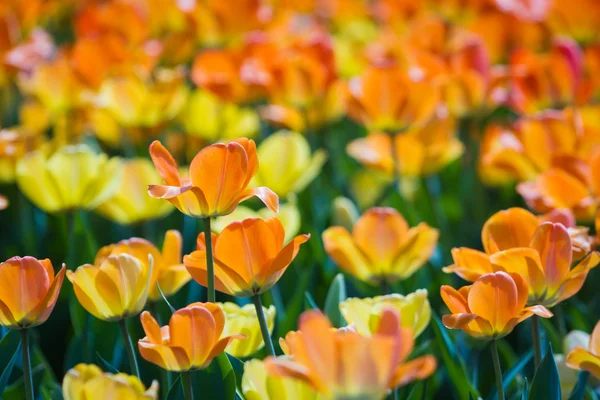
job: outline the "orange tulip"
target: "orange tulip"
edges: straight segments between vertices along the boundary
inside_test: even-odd
[[[299,320],[299,331],[287,333],[283,346],[291,358],[267,358],[265,364],[269,374],[291,377],[303,381],[328,398],[343,399],[382,399],[386,394],[387,390],[406,385],[413,381],[427,378],[435,371],[436,361],[433,356],[427,355],[405,361],[412,351],[414,342],[413,334],[411,328],[401,328],[398,313],[391,309],[385,309],[382,314],[378,329],[370,337],[362,336],[351,330],[334,330],[328,320],[321,312],[314,310],[303,313]]]
[[[188,371],[194,369],[203,369],[209,366],[212,360],[224,351],[228,344],[234,339],[244,339],[245,335],[234,335],[221,337],[225,324],[225,316],[218,304],[197,302],[177,311],[170,318],[169,325],[161,327],[149,312],[145,311],[141,314],[141,322],[146,336],[138,341],[138,348],[142,357],[148,361],[168,371]]]
[[[149,185],[148,193],[153,197],[165,199],[169,201],[183,213],[194,217],[205,218],[226,215],[231,213],[239,203],[253,196],[260,198],[271,211],[277,212],[279,207],[278,197],[274,192],[265,187],[247,188],[258,167],[258,160],[254,141],[243,138],[225,144],[219,143],[204,148],[193,159],[190,166],[190,178],[180,178],[176,162],[166,148],[158,141],[154,141],[150,147],[150,152],[153,162],[164,182],[164,185]]]
[[[445,326],[450,329],[461,329],[473,337],[486,340],[498,339],[511,333],[515,326],[535,314],[545,318],[551,317],[552,313],[542,305],[526,307],[529,289],[525,280],[519,274],[500,271],[483,275],[476,280],[472,285],[463,287],[458,290],[446,285],[442,286],[440,291],[443,300],[452,314],[442,316],[442,320]]]
[[[556,34],[565,35],[571,37],[579,42],[587,44],[592,43],[596,43],[600,38],[600,34],[597,29],[600,22],[600,3],[594,0],[574,0],[569,2],[559,1],[550,1],[551,5],[548,17],[547,22],[550,27]]]
[[[278,281],[297,254],[301,245],[309,239],[311,235],[305,234],[297,236],[284,246],[284,227],[277,218],[272,217],[264,220],[256,218],[250,218],[234,222],[225,227],[219,235],[213,234],[212,238],[215,272],[215,289],[237,297],[247,297],[263,293],[268,290]],[[184,256],[184,264],[193,278],[203,286],[207,286],[206,253],[206,247],[204,233],[198,235],[197,250],[188,255]]]
[[[568,353],[566,360],[566,365],[571,368],[590,372],[595,378],[600,379],[600,320],[596,325],[590,337],[588,348],[587,350],[579,346],[576,347]]]
[[[392,208],[384,208],[376,207],[368,210],[361,216],[355,224],[351,233],[342,227],[329,227],[323,234],[323,240],[326,252],[341,269],[363,281],[375,285],[394,282],[407,278],[425,264],[434,251],[438,237],[438,231],[423,223],[409,229],[408,225],[402,215]]]
[[[437,88],[431,83],[427,81],[415,81],[409,78],[407,72],[395,65],[380,65],[367,68],[361,76],[351,79],[348,85],[349,94],[348,113],[352,118],[366,126],[370,131],[401,131],[409,127],[420,126],[427,122],[433,115],[438,104],[439,97]]]
[[[32,257],[13,257],[0,264],[0,325],[8,328],[21,330],[42,324],[47,320],[54,308],[59,294],[64,277],[66,268],[64,264],[56,276],[52,265],[49,259],[39,260]]]
[[[153,267],[148,290],[148,298],[152,301],[158,301],[161,297],[157,285],[158,284],[165,296],[170,296],[174,294],[191,279],[191,277],[182,262],[182,253],[181,255],[182,241],[181,234],[176,230],[170,230],[166,232],[162,252],[159,251],[153,243],[141,238],[133,238],[103,247],[98,252],[94,264],[100,265],[110,256],[115,256],[121,254],[128,254],[138,259],[144,266],[144,268],[150,269],[150,264],[153,263]],[[149,260],[149,255],[152,255],[152,261]]]

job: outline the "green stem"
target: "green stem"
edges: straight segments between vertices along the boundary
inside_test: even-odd
[[[532,336],[534,355],[534,361],[535,369],[537,369],[541,362],[542,357],[541,346],[540,322],[540,318],[536,315],[531,316],[532,332]]]
[[[31,367],[30,352],[28,340],[28,331],[29,330],[25,329],[20,330],[21,341],[22,359],[24,375],[26,398],[28,400],[33,400],[34,398],[33,380]]]
[[[565,317],[562,308],[563,304],[557,304],[553,309],[556,319],[558,327],[559,332],[561,339],[565,337],[567,334],[567,330]]]
[[[135,349],[131,337],[128,332],[126,323],[126,319],[121,319],[119,322],[121,332],[124,343],[128,357],[129,361],[130,369],[131,374],[136,376],[140,378],[139,368],[138,366],[137,359],[135,353]]]
[[[264,313],[261,299],[260,294],[255,294],[252,298],[254,304],[256,309],[257,317],[258,318],[264,343],[268,354],[272,356],[276,355],[272,341],[270,335],[267,323]]]
[[[204,229],[206,248],[207,279],[208,302],[215,302],[216,298],[214,284],[214,265],[212,244],[211,227],[211,223],[210,218],[203,218]]]
[[[498,394],[498,400],[503,400],[505,399],[504,395],[503,384],[502,372],[499,358],[496,340],[495,339],[491,341],[490,348],[492,356],[496,381],[496,385]]]
[[[181,372],[181,379],[184,390],[184,399],[187,400],[193,400],[193,395],[191,381],[190,371],[185,371]]]
[[[161,368],[160,371],[160,386],[163,398],[167,399],[171,384],[171,376],[170,372],[166,370]]]

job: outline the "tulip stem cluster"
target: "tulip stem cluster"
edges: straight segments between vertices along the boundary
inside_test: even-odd
[[[503,380],[501,367],[498,352],[496,338],[490,342],[490,348],[493,361],[496,381],[496,386],[498,394],[498,400],[504,400]]]
[[[191,382],[191,372],[189,371],[185,371],[181,372],[181,377],[182,383],[184,390],[184,399],[187,400],[193,400],[193,394]]]
[[[211,222],[210,217],[206,218],[203,218],[204,231],[206,243],[206,253],[207,275],[208,302],[215,302],[216,300],[215,290],[214,265],[213,252],[211,230]]]
[[[124,344],[128,357],[130,368],[130,373],[136,377],[140,378],[139,368],[138,366],[137,359],[135,353],[135,349],[127,328],[126,321],[125,319],[121,319],[119,322],[121,332],[123,339]]]
[[[30,352],[28,338],[28,331],[29,330],[25,329],[20,330],[21,340],[22,360],[24,375],[25,388],[26,396],[26,400],[33,400],[34,398],[33,380],[31,367]]]
[[[258,318],[262,335],[268,355],[275,356],[275,352],[274,347],[270,335],[269,330],[263,309],[262,303],[261,299],[260,294],[255,294],[252,298],[254,304],[256,309],[257,317]]]
[[[541,362],[542,357],[541,346],[540,320],[538,316],[534,315],[531,319],[532,331],[532,338],[534,354],[534,363],[536,370]]]

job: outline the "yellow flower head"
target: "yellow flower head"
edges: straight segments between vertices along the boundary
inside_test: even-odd
[[[309,385],[301,380],[268,374],[263,361],[256,359],[245,362],[244,369],[244,373],[242,379],[242,391],[246,400],[276,400],[280,399],[295,400],[314,400],[319,397],[318,393]],[[286,359],[284,355],[281,359]]]
[[[63,396],[65,400],[110,400],[114,399],[125,400],[154,400],[158,398],[158,381],[153,381],[151,386],[146,390],[142,382],[136,377],[121,373],[117,374],[103,373],[100,368],[95,365],[87,364],[79,364],[68,371],[63,380]]]
[[[264,347],[264,344],[255,308],[252,304],[248,304],[242,307],[230,302],[224,303],[217,303],[222,310],[225,316],[225,324],[224,331],[222,335],[227,336],[234,334],[242,334],[246,336],[246,340],[241,340],[231,341],[226,349],[228,353],[236,357],[248,357]],[[272,305],[268,308],[263,307],[269,330],[272,333],[274,326],[276,311],[275,307]]]

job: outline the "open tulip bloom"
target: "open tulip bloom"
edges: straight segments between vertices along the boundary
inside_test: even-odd
[[[596,379],[600,379],[600,320],[596,325],[589,339],[588,349],[585,349],[580,346],[576,347],[568,353],[566,361],[566,366],[579,370],[587,371],[593,375]]]

